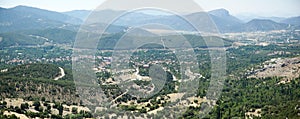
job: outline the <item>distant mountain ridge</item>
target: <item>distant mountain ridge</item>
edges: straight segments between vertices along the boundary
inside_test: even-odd
[[[72,11],[64,12],[62,13],[76,18],[82,19],[80,20],[84,21],[86,19],[91,12],[92,11],[86,10],[74,10]]]
[[[24,6],[15,6],[17,7],[9,8],[0,8],[0,33],[7,32],[14,32],[19,31],[36,29],[39,30],[55,28],[65,29],[75,31],[77,31],[83,22],[84,21],[79,18],[77,18],[63,13],[36,8],[32,7]],[[124,30],[124,27],[116,26],[112,26],[114,27],[110,29],[110,31],[115,32],[119,32]],[[82,12],[81,15],[85,15],[86,18],[89,13],[87,12],[89,11],[76,11],[78,12]],[[94,29],[92,28],[86,28],[89,29]],[[99,23],[102,24],[104,23]]]
[[[12,10],[22,14],[25,16],[25,15],[29,17],[34,15],[39,17],[44,18],[51,20],[67,23],[74,24],[81,24],[82,22],[83,21],[79,19],[74,17],[71,17],[62,13],[51,11],[46,10],[32,7],[24,6],[17,6],[13,8],[10,9]]]
[[[256,31],[265,31],[276,30],[287,29],[288,27],[288,25],[287,24],[279,23],[276,22],[271,20],[265,19],[254,19],[244,24],[241,24],[243,25],[239,28],[236,28],[237,31],[243,31],[247,32]]]
[[[107,22],[111,16],[112,17],[119,15],[127,11],[102,10],[92,13],[100,16],[94,19],[99,22],[95,23],[87,24],[79,26],[90,13],[91,15],[91,11],[82,10],[72,11],[62,13],[24,6],[18,6],[13,8],[0,8],[0,48],[19,46],[38,46],[46,43],[59,44],[73,44],[74,41],[79,28],[81,28],[81,32],[99,33],[105,31],[100,31],[99,28],[103,29],[111,22]],[[119,37],[131,28],[149,23],[161,24],[173,28],[174,30],[188,32],[196,30],[187,20],[191,21],[200,26],[202,32],[210,32],[212,25],[204,20],[211,20],[211,23],[216,26],[221,33],[240,32],[248,32],[265,31],[289,29],[300,29],[299,21],[300,17],[294,17],[283,20],[279,23],[268,19],[254,19],[246,23],[231,15],[230,12],[224,9],[218,9],[207,12],[199,12],[182,15],[159,15],[147,14],[140,12],[134,12],[126,13],[125,16],[118,19],[106,29],[105,36],[110,36],[103,39],[105,45],[104,48],[110,48],[115,41]],[[143,34],[151,34],[145,29],[140,29],[141,32],[132,35],[137,35],[145,37]],[[158,31],[165,29],[153,29]]]
[[[0,32],[7,32],[23,30],[34,29],[36,29],[57,28],[58,27],[68,29],[75,29],[76,25],[82,23],[80,19],[72,17],[69,16],[61,13],[36,8],[24,6],[17,6],[17,7],[5,9],[6,8],[1,8],[0,11]]]
[[[269,16],[260,16],[253,14],[248,14],[250,13],[246,14],[246,13],[244,14],[239,14],[235,15],[236,17],[245,23],[250,21],[254,19],[267,19],[277,22],[279,22],[287,18],[283,17]]]
[[[208,12],[220,31],[221,32],[232,32],[233,28],[235,28],[237,26],[241,25],[243,22],[237,18],[231,15],[230,15],[229,11],[228,11],[224,9],[216,9],[218,10],[213,10]]]
[[[176,30],[187,31],[191,31],[196,30],[191,27],[186,20],[180,17],[184,17],[202,27],[205,32],[209,32],[209,28],[205,22],[201,21],[203,17],[209,17],[213,22],[221,33],[236,32],[245,32],[262,31],[277,30],[288,29],[287,25],[289,24],[293,26],[299,26],[300,16],[286,19],[282,20],[279,22],[261,20],[255,19],[245,23],[245,22],[230,14],[229,10],[223,9],[218,9],[207,12],[192,13],[184,15],[179,16],[175,15],[156,15],[146,14],[139,12],[135,12],[127,13],[125,16],[118,19],[113,24],[110,30],[113,33],[125,31],[127,27],[138,26],[149,23],[164,24],[162,25],[170,26]],[[13,8],[0,8],[0,32],[13,32],[22,30],[39,29],[60,28],[77,31],[81,24],[91,13],[99,15],[99,19],[98,16],[95,21],[100,23],[92,25],[94,24],[87,25],[87,31],[91,30],[92,31],[98,27],[103,27],[111,23],[107,20],[111,17],[114,17],[123,13],[127,11],[104,10],[96,11],[92,12],[88,10],[76,10],[62,13],[53,11],[45,10],[38,8],[31,7],[25,6],[17,6]],[[276,21],[280,20],[279,17]]]
[[[224,9],[218,9],[214,10],[207,12],[211,15],[213,15],[217,17],[222,17],[224,19],[230,20],[238,23],[242,23],[242,21],[234,16],[231,15],[228,10]]]
[[[300,26],[300,16],[296,17],[293,17],[285,19],[279,22],[283,23],[288,24],[296,25]]]
[[[223,9],[217,9],[205,13],[205,12],[192,13],[188,14],[182,16],[203,27],[203,30],[208,31],[210,30],[204,28],[208,25],[204,23],[198,23],[201,22],[201,18],[209,16],[213,21],[220,32],[224,33],[229,32],[243,32],[264,31],[277,30],[288,29],[287,24],[298,25],[297,19],[290,23],[286,20],[282,20],[285,18],[275,17],[262,17],[258,19],[253,19],[247,22],[245,22],[230,14],[229,10]],[[157,15],[153,15],[138,13],[129,13],[129,15],[119,19],[115,24],[117,25],[130,26],[138,26],[143,24],[152,23],[162,24],[171,26],[177,30],[189,31],[193,31],[193,27],[186,24],[188,23],[179,17],[181,16],[171,15],[163,15],[161,16]],[[95,11],[100,15],[107,16],[110,14],[120,14],[125,11],[104,10],[102,11]],[[67,13],[68,15],[79,11],[71,11]],[[105,20],[99,20],[105,23]],[[73,14],[72,16],[77,16]],[[278,22],[281,20],[282,22]],[[269,19],[266,18],[271,18]]]

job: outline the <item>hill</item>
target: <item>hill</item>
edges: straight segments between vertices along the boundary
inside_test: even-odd
[[[16,33],[0,33],[0,49],[5,48],[3,47],[18,46],[32,46],[41,45],[45,43],[46,41],[44,39],[33,37],[28,36],[28,35]]]
[[[242,21],[237,18],[233,16],[225,9],[216,9],[218,10],[213,10],[208,12],[208,13],[220,31],[221,32],[231,32],[235,26],[240,25],[243,23]]]
[[[32,36],[36,36],[45,38],[46,39],[50,42],[57,44],[72,44],[74,41],[77,33],[73,31],[59,28],[48,28],[50,29],[36,30],[32,30],[20,31],[20,33],[25,34]]]
[[[45,10],[43,9],[36,8],[32,7],[24,6],[17,6],[8,10],[11,10],[17,12],[22,15],[25,16],[29,17],[34,16],[38,17],[55,21],[64,22],[62,23],[77,24],[81,24],[82,22],[83,21],[77,18],[66,15],[58,12]]]
[[[217,10],[211,11],[207,13],[203,12],[192,13],[190,14],[185,15],[183,14],[179,15],[169,14],[147,14],[140,12],[132,12],[126,13],[126,11],[106,10],[97,11],[93,11],[94,12],[91,14],[99,17],[99,18],[98,22],[103,23],[108,23],[107,19],[112,18],[110,17],[115,17],[124,13],[125,13],[125,15],[117,19],[115,23],[112,23],[115,25],[131,27],[134,26],[140,26],[140,25],[152,23],[157,24],[161,24],[169,26],[176,30],[191,31],[195,31],[195,30],[185,19],[191,20],[192,22],[197,23],[201,23],[200,26],[207,26],[206,22],[200,22],[198,21],[204,18],[212,17],[212,19],[216,24],[219,29],[223,32],[227,32],[229,28],[230,27],[241,23],[241,21],[233,16],[229,14],[228,10],[223,9],[219,9]],[[92,11],[69,11],[71,12],[66,12],[65,14],[83,19],[85,19],[88,14]],[[208,31],[211,29],[204,29],[202,30]]]
[[[252,32],[257,30],[262,31],[277,30],[286,29],[285,24],[298,25],[299,17],[296,17],[283,20],[279,23],[269,20],[275,18],[275,17],[263,19],[254,19],[246,23],[242,21],[230,14],[230,12],[225,9],[218,9],[207,12],[201,12],[191,13],[186,15],[182,14],[181,15],[167,14],[156,15],[152,14],[147,14],[140,12],[131,12],[127,13],[126,11],[106,10],[93,11],[83,10],[76,10],[62,13],[24,6],[19,6],[7,9],[3,8],[0,9],[0,32],[5,32],[23,30],[34,29],[38,29],[61,28],[76,31],[81,23],[87,18],[89,14],[95,15],[97,17],[90,19],[90,23],[81,28],[83,28],[87,31],[95,31],[95,29],[100,27],[102,30],[107,24],[111,24],[109,20],[122,14],[126,13],[124,16],[117,19],[111,26],[108,31],[108,33],[115,33],[124,31],[128,27],[132,27],[150,23],[167,25],[171,27],[175,30],[190,31],[196,31],[186,20],[187,19],[192,22],[195,23],[202,28],[201,30],[205,32],[209,32],[212,30],[210,26],[215,24],[218,29],[221,33],[230,32]],[[202,20],[212,20],[213,24],[209,25],[208,23]],[[277,21],[280,20],[276,18]]]
[[[176,40],[180,40],[178,36],[174,35],[168,35],[166,36],[128,36],[127,35],[126,40],[129,41],[121,45],[123,46],[130,49],[135,47],[134,43],[143,40],[148,40],[153,42],[154,41],[161,42],[161,38],[162,39],[167,43],[171,45],[169,46],[175,46],[172,48],[177,48],[182,47],[182,45],[177,43]],[[210,36],[206,36],[204,37],[196,35],[183,35],[190,43],[193,48],[207,48],[206,42],[205,43],[204,38],[208,39],[210,39],[206,41],[215,45],[209,47],[222,47],[223,45],[218,41],[222,40],[224,43],[225,48],[231,46],[233,42],[227,39],[222,38],[218,37]],[[119,34],[113,34],[107,35],[101,39],[99,41],[98,45],[98,49],[114,49],[115,46],[118,41],[119,41],[123,34],[121,33],[117,33]],[[147,44],[149,45],[145,45],[142,47],[140,48],[145,48],[145,49],[149,48],[151,49],[155,48],[159,49],[162,48],[161,45],[153,44]]]
[[[245,23],[239,19],[232,15],[231,15],[229,11],[225,9],[217,9],[207,12],[200,12],[192,13],[184,15],[185,14],[177,15],[171,14],[165,15],[167,14],[157,15],[146,14],[139,12],[133,12],[127,13],[122,17],[118,18],[114,25],[130,27],[143,25],[144,24],[154,23],[155,24],[161,24],[166,25],[171,27],[175,30],[190,31],[195,31],[194,27],[190,25],[186,19],[194,23],[201,28],[201,30],[205,32],[209,32],[215,29],[210,28],[215,24],[218,29],[221,33],[234,32],[252,32],[257,30],[262,31],[279,30],[286,29],[287,27],[286,23],[288,23],[287,21],[283,21],[280,23],[272,21],[274,19],[277,21],[281,20],[276,17],[259,17],[262,18],[267,18],[265,19],[254,19],[250,21]],[[127,11],[104,10],[96,11],[92,14],[100,17],[100,23],[108,23],[107,19],[114,17],[126,12]],[[69,14],[72,16],[86,16],[84,17],[79,17],[82,19],[86,17],[91,11],[72,11],[64,14]],[[297,18],[293,18],[296,20],[290,19],[295,22],[289,24],[293,25],[297,24]],[[208,24],[206,20],[212,20],[212,24]]]
[[[72,11],[64,12],[62,13],[76,18],[82,19],[80,20],[84,21],[86,19],[91,12],[92,11],[86,10],[74,10]]]
[[[69,16],[64,14],[52,11],[45,10],[37,8],[30,7],[24,6],[18,6],[16,7],[7,9],[3,8],[0,9],[0,32],[7,32],[23,30],[32,29],[58,28],[57,27],[68,29],[75,29],[77,24],[83,23],[80,19],[72,17]]]
[[[0,48],[15,46],[21,46],[19,47],[30,46],[36,46],[45,44],[47,41],[47,43],[56,44],[69,44],[69,45],[73,43],[75,39],[77,33],[73,31],[64,29],[56,28],[47,28],[49,29],[44,29],[36,30],[38,29],[32,30],[27,30],[15,32],[4,33],[0,33]]]
[[[278,30],[287,29],[288,27],[288,25],[287,24],[279,23],[275,22],[271,20],[261,19],[254,19],[246,23],[241,25],[238,29],[238,27],[235,28],[235,31],[239,32],[241,31],[245,32],[258,31],[263,31]]]
[[[293,17],[285,19],[279,22],[282,23],[294,25],[300,25],[300,16],[296,16],[298,17]]]
[[[6,77],[10,77],[31,78],[35,78],[50,79],[54,79],[60,75],[62,75],[59,73],[61,73],[59,68],[57,65],[51,64],[27,64],[25,65],[21,65],[9,68],[8,68],[6,72],[2,72],[1,71],[0,76]],[[60,79],[68,80],[72,80],[71,77],[71,75],[69,71],[66,71],[66,76]]]

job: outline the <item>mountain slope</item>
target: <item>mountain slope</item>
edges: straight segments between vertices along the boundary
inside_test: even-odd
[[[36,36],[40,37],[47,38],[49,42],[60,44],[72,44],[74,41],[77,33],[76,32],[64,29],[54,28],[48,28],[50,29],[37,30],[33,30],[21,31],[20,33],[29,35],[30,36]]]
[[[271,20],[261,19],[256,19],[252,20],[247,23],[242,25],[238,28],[235,29],[238,31],[248,32],[257,31],[263,31],[278,30],[287,29],[288,27],[288,25],[286,24],[278,23]]]
[[[74,11],[63,12],[64,14],[77,18],[81,19],[83,21],[86,19],[91,12],[92,11],[86,10],[72,10]]]
[[[294,25],[300,25],[300,16],[296,16],[298,17],[293,17],[285,19],[279,22],[282,23]]]
[[[14,32],[4,33],[0,33],[0,49],[5,47],[18,46],[35,46],[42,45],[46,42],[54,44],[72,44],[74,41],[77,33],[73,31],[64,29],[54,28],[48,28],[50,29],[34,30],[29,30]]]
[[[169,26],[175,29],[175,30],[194,31],[195,29],[186,20],[181,17],[183,17],[195,23],[203,28],[205,28],[201,30],[208,31],[212,29],[207,29],[207,22],[203,21],[201,23],[201,20],[206,19],[206,21],[208,17],[211,17],[213,21],[214,21],[221,32],[228,32],[231,27],[234,26],[241,24],[242,22],[238,19],[231,15],[230,15],[228,11],[224,9],[218,9],[220,10],[215,10],[208,13],[203,12],[193,13],[185,15],[180,16],[176,15],[156,15],[146,14],[139,12],[135,12],[127,13],[122,17],[121,17],[113,24],[124,26],[140,26],[140,25],[152,23],[157,24],[161,24]],[[101,20],[100,22],[105,23],[107,22],[104,17],[102,20],[102,16],[110,17],[111,16],[116,16],[116,14],[120,14],[126,11],[103,10],[101,11],[95,11],[93,15],[97,14]],[[76,11],[75,11],[71,13],[76,13]],[[73,14],[73,16],[77,16],[75,15]],[[77,14],[80,15],[80,13]]]
[[[59,66],[57,66],[50,64],[30,64],[26,65],[21,65],[10,68],[9,68],[7,72],[0,73],[1,76],[13,76],[17,77],[38,78],[53,79],[57,76],[58,76],[60,71],[58,67]]]
[[[125,30],[129,27],[139,26],[151,23],[164,25],[173,28],[174,30],[191,31],[195,31],[194,27],[186,20],[188,20],[196,24],[202,31],[207,32],[215,31],[217,29],[212,29],[212,25],[216,25],[216,26],[221,33],[228,32],[238,32],[259,31],[263,31],[285,29],[288,27],[284,24],[280,24],[270,20],[263,20],[255,19],[249,22],[245,23],[230,14],[228,10],[222,9],[218,9],[207,12],[201,12],[193,13],[185,15],[155,15],[147,14],[140,12],[134,12],[126,13],[125,16],[118,18],[108,30],[107,29],[108,33],[114,33],[121,32]],[[78,29],[79,25],[72,25],[75,24],[80,24],[83,20],[87,18],[91,11],[85,10],[76,10],[68,12],[60,13],[31,7],[21,6],[16,7],[7,9],[3,8],[0,8],[0,32],[12,32],[31,29],[42,29],[60,28],[72,30],[74,31]],[[111,24],[110,18],[119,16],[127,11],[104,10],[99,11],[95,11],[91,14],[95,16],[89,20],[90,24],[87,24],[83,27],[84,31],[93,32],[103,32],[98,30],[99,28],[103,29],[107,24]],[[287,19],[281,22],[283,23],[295,25],[299,24],[299,17],[294,18]],[[213,23],[207,23],[211,21]]]
[[[218,10],[214,10],[207,12],[211,15],[210,16],[218,28],[220,32],[232,32],[234,29],[234,27],[242,24],[242,21],[235,17],[229,14],[229,11],[228,11],[224,9],[216,9]]]
[[[188,19],[194,23],[198,23],[196,24],[202,27],[200,28],[204,28],[208,27],[208,28],[203,30],[208,31],[210,31],[209,27],[207,23],[207,21],[200,21],[204,19],[208,20],[212,20],[212,21],[216,26],[218,28],[219,32],[231,32],[234,27],[242,24],[242,21],[241,21],[235,17],[229,14],[229,11],[228,11],[224,9],[216,9],[218,10],[209,11],[208,13],[202,12],[194,13],[186,15],[184,16]],[[210,19],[207,19],[207,17],[210,17]]]
[[[207,12],[211,15],[213,15],[220,18],[225,19],[223,20],[230,21],[236,23],[241,23],[243,22],[239,19],[233,16],[229,13],[230,12],[225,9],[217,9],[215,10],[214,10]]]
[[[278,23],[270,20],[254,19],[246,23],[237,18],[233,16],[225,9],[219,9],[206,12],[198,12],[180,16],[174,15],[153,15],[136,12],[127,13],[126,15],[118,19],[114,24],[117,25],[130,27],[134,26],[138,26],[151,23],[165,25],[170,27],[175,30],[190,31],[195,31],[194,27],[189,24],[188,20],[194,23],[201,28],[201,31],[210,32],[216,29],[212,29],[212,25],[215,24],[219,32],[223,33],[228,32],[246,32],[261,31],[278,30],[287,28],[287,24]],[[101,23],[107,23],[106,17],[115,16],[126,11],[103,10],[101,11],[97,11],[93,13],[98,15]],[[292,21],[296,22],[291,24],[297,24],[297,19]],[[213,24],[207,22],[207,20],[211,20]],[[78,15],[80,15],[79,11]],[[76,11],[72,12],[75,13]],[[72,15],[75,16],[77,15]]]
[[[51,11],[46,10],[37,8],[25,6],[17,6],[13,8],[10,9],[14,11],[15,11],[24,16],[29,16],[27,17],[34,16],[46,19],[57,21],[65,23],[75,24],[79,24],[83,21],[77,18],[73,17],[57,12]]]
[[[18,6],[16,7],[7,9],[3,8],[0,9],[0,32],[7,32],[23,30],[32,29],[39,29],[54,28],[61,27],[59,28],[72,29],[72,30],[76,29],[76,25],[70,24],[71,23],[80,23],[80,20],[60,13],[56,12],[49,11],[36,8],[29,7],[23,6]]]
[[[16,33],[1,33],[0,36],[0,49],[5,48],[3,47],[18,46],[32,46],[41,45],[45,43],[47,41],[45,40],[40,38],[32,37],[31,37],[27,35]]]
[[[287,18],[281,17],[272,16],[268,17],[255,15],[255,14],[246,13],[244,14],[239,14],[235,15],[236,17],[246,23],[247,22],[248,22],[254,19],[267,19],[277,22],[279,22]]]

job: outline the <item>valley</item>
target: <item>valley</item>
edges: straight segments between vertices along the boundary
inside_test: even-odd
[[[58,12],[25,6],[18,6],[11,8],[0,8],[0,118],[16,119],[51,118],[56,119],[133,118],[177,118],[182,119],[211,118],[221,119],[226,118],[244,118],[248,119],[259,118],[300,118],[300,27],[296,17],[287,18],[276,21],[265,19],[254,18],[246,22],[235,17],[225,9],[219,9],[206,12],[198,12],[179,15],[154,15],[141,12],[133,12],[115,22],[104,31],[98,30],[108,24],[103,17],[101,23],[86,24],[82,25],[91,11],[84,10],[65,12]],[[204,15],[209,16],[220,33],[210,32],[208,28],[198,32],[179,17],[184,17],[196,23]],[[109,17],[126,12],[121,10],[103,10],[95,11],[97,15]],[[148,27],[136,27],[149,23],[162,24],[172,26],[173,30]],[[78,40],[98,40],[97,44],[89,44],[96,46],[91,48],[82,43],[82,47],[78,47]],[[136,45],[146,40],[152,43]],[[102,38],[94,37],[103,32]],[[77,34],[87,34],[83,37]],[[201,22],[199,26],[207,24]]]

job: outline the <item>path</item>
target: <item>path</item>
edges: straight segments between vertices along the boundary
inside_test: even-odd
[[[65,74],[65,73],[63,68],[59,67],[60,71],[60,76],[59,76],[55,78],[54,79],[54,80],[58,80],[66,75]]]
[[[126,91],[122,94],[116,97],[115,99],[111,101],[111,103],[115,102],[119,97],[120,99],[123,95],[127,94],[128,90],[126,88]]]

